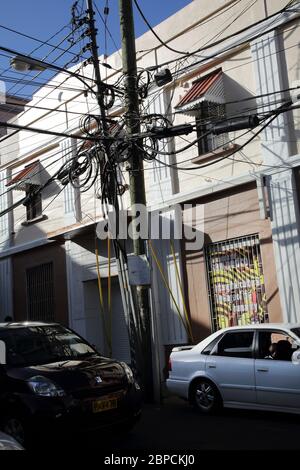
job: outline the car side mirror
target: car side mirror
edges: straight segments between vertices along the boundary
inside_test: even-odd
[[[296,350],[300,348],[300,345],[295,341],[293,341],[291,346],[293,350]]]

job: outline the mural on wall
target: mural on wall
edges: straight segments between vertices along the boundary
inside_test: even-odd
[[[263,271],[258,234],[211,244],[205,248],[208,283],[210,299],[213,328],[216,330],[230,326],[243,325],[268,322],[267,306]]]

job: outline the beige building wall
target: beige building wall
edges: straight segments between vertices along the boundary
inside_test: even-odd
[[[266,293],[268,314],[271,322],[280,322],[282,319],[276,274],[270,221],[260,219],[257,191],[255,184],[250,184],[232,189],[214,196],[203,198],[196,202],[204,204],[205,216],[204,230],[205,234],[205,244],[255,234],[259,234]],[[211,333],[211,315],[207,282],[207,270],[203,251],[186,251],[183,242],[184,257],[184,264],[186,268],[186,293],[189,304],[190,314],[196,341],[201,339]]]

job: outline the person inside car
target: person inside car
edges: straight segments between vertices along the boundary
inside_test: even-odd
[[[274,357],[276,353],[276,345],[277,347],[276,343],[271,343],[269,347],[269,354],[263,358],[266,359],[274,359]]]
[[[292,352],[292,348],[291,343],[287,340],[281,340],[277,342],[276,347],[276,351],[273,358],[276,360],[283,360],[287,361],[291,360]]]

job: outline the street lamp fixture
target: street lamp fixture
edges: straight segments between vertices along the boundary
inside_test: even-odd
[[[10,64],[12,68],[19,72],[38,71],[42,71],[46,70],[46,66],[41,61],[34,59],[18,55],[16,56],[15,56],[10,60]]]
[[[61,72],[66,73],[82,82],[87,89],[92,93],[95,94],[95,92],[92,87],[92,86],[87,83],[87,80],[95,81],[90,78],[82,76],[79,74],[58,66],[54,64],[47,63],[47,62],[32,58],[22,54],[17,54],[10,60],[10,64],[12,68],[19,72],[38,71],[44,71],[48,69],[52,69]]]

